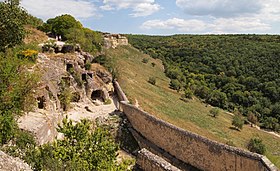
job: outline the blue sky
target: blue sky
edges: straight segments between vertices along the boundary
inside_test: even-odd
[[[239,33],[274,34],[280,34],[280,0],[46,0],[22,0],[21,5],[33,15],[45,20],[66,13],[72,15],[83,23],[83,25],[92,29],[105,32],[120,33],[147,34],[165,35],[176,34],[216,34]]]

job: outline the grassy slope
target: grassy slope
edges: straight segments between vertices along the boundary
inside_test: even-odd
[[[169,89],[169,79],[165,76],[163,67],[161,61],[152,59],[148,56],[131,47],[127,46],[125,47],[119,47],[113,51],[113,49],[106,51],[116,62],[119,72],[119,81],[123,89],[131,102],[135,103],[137,100],[141,108],[150,113],[158,117],[182,128],[188,130],[217,141],[225,143],[231,141],[238,147],[246,148],[246,145],[250,138],[256,136],[260,137],[264,142],[267,148],[266,156],[280,169],[280,139],[274,136],[252,128],[246,124],[240,132],[230,128],[231,126],[232,116],[223,112],[216,118],[209,115],[210,106],[207,106],[196,99],[195,100],[191,100],[187,103],[180,100],[180,94],[173,90]],[[157,77],[156,86],[151,85],[147,81],[149,77]],[[142,61],[143,58],[149,58],[149,63],[145,65]],[[152,62],[157,63],[154,68],[151,64]]]

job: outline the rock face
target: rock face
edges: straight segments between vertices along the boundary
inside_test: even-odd
[[[1,151],[0,152],[0,170],[3,171],[32,171],[32,170],[28,164],[24,163],[24,161],[23,161],[18,158],[16,158],[12,157]]]
[[[125,37],[119,34],[113,34],[105,33],[103,34],[104,38],[104,44],[105,48],[116,48],[117,46],[124,45],[128,45],[128,39]]]
[[[111,74],[103,67],[97,64],[93,64],[92,70],[86,70],[84,66],[86,62],[91,62],[94,57],[87,53],[81,52],[77,52],[69,54],[55,54],[43,53],[39,54],[36,65],[31,70],[40,73],[41,77],[38,88],[35,93],[36,95],[37,105],[34,110],[18,119],[18,123],[20,128],[28,131],[34,134],[38,144],[43,144],[52,141],[56,138],[57,134],[56,128],[66,114],[65,109],[61,101],[61,97],[63,96],[63,90],[67,89],[72,95],[71,102],[76,103],[83,103],[83,102],[101,105],[109,99],[109,93],[113,91],[111,84],[112,80]]]

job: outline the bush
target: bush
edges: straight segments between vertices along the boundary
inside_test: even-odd
[[[263,144],[261,139],[259,138],[252,138],[249,142],[247,146],[247,147],[249,150],[249,151],[260,154],[264,154],[266,150],[266,148],[264,144]]]
[[[141,61],[144,63],[145,63],[145,64],[149,62],[149,59],[145,58]]]
[[[132,163],[127,161],[117,165],[116,159],[117,153],[119,146],[115,143],[113,138],[109,132],[102,127],[98,127],[92,130],[92,123],[88,120],[83,120],[74,125],[72,121],[68,121],[66,117],[62,122],[64,124],[58,127],[58,131],[64,134],[64,140],[58,140],[53,143],[44,145],[31,151],[28,155],[25,156],[25,161],[35,170],[127,170],[128,165]]]
[[[248,121],[254,124],[257,124],[258,120],[256,116],[251,112],[250,111],[247,117]]]
[[[171,79],[170,84],[170,88],[174,90],[178,90],[177,91],[181,89],[181,83],[176,79]]]
[[[152,67],[155,67],[157,65],[153,62],[151,63]]]
[[[235,128],[239,129],[239,130],[243,128],[244,122],[244,121],[241,115],[239,114],[237,114],[233,117],[232,124]]]
[[[193,95],[193,93],[191,89],[187,88],[184,93],[185,98],[192,99]]]
[[[38,51],[29,49],[25,50],[24,50],[20,52],[17,56],[18,56],[18,58],[22,59],[26,59],[30,61],[35,62],[38,56]]]
[[[210,113],[213,117],[217,117],[218,116],[220,112],[218,108],[213,108],[209,111]]]
[[[104,103],[106,105],[108,105],[112,103],[113,102],[109,99],[106,99]]]
[[[69,87],[66,86],[64,82],[65,81],[62,81],[60,87],[61,91],[59,97],[60,102],[61,106],[65,112],[66,111],[70,108],[70,106],[71,100],[73,99],[73,95],[70,90]]]
[[[85,65],[85,69],[88,70],[92,69],[91,68],[91,63],[87,62]]]
[[[156,83],[156,78],[154,77],[149,77],[148,82],[149,83],[153,85],[157,84]]]

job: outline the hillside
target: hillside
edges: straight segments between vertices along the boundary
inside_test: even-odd
[[[280,138],[256,129],[246,124],[241,131],[233,130],[231,124],[233,116],[223,111],[216,119],[209,114],[211,107],[201,102],[197,99],[185,101],[180,100],[181,94],[169,88],[170,79],[165,76],[164,72],[164,68],[160,60],[156,60],[140,52],[134,48],[129,46],[125,46],[112,49],[106,51],[107,55],[113,58],[116,63],[116,67],[119,72],[118,80],[131,102],[139,106],[146,111],[156,116],[182,128],[199,134],[208,138],[224,143],[235,144],[233,145],[246,149],[247,142],[253,137],[260,137],[263,141],[267,148],[266,156],[278,167],[280,166]],[[149,84],[148,81],[149,77],[156,77],[156,85]],[[143,62],[144,57],[148,59],[148,63]],[[152,63],[156,63],[153,68]]]
[[[190,35],[160,36],[155,36],[129,35],[130,43],[142,51],[152,56],[163,60],[166,68],[166,74],[171,80],[171,87],[176,90],[180,90],[190,92],[210,104],[227,110],[232,112],[239,113],[247,117],[251,122],[255,123],[259,122],[259,125],[264,128],[276,131],[280,131],[280,103],[279,105],[280,98],[279,79],[280,73],[279,52],[279,36],[265,35]]]

